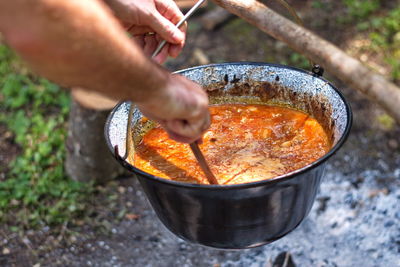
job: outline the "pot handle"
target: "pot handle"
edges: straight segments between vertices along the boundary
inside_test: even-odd
[[[106,121],[104,129],[104,134],[106,143],[115,158],[119,159],[126,159],[127,151],[126,152],[127,145],[130,141],[126,139],[126,129],[129,127],[126,118],[126,113],[129,112],[131,104],[133,106],[130,102],[119,102],[114,108],[109,115]],[[133,120],[133,114],[131,114],[130,119]]]
[[[324,68],[317,64],[313,64],[312,71],[312,72],[315,76],[319,77],[323,76],[324,72]]]
[[[284,0],[275,0],[278,2],[288,10],[291,15],[295,20],[298,25],[303,26],[304,26],[304,22],[303,21],[298,15],[294,8],[288,3]],[[312,68],[311,69],[312,73],[316,76],[319,77],[323,76],[324,72],[324,68],[319,65],[315,63],[310,59],[308,59],[309,62]]]

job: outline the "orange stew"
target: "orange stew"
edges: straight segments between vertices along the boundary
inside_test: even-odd
[[[235,184],[251,182],[272,178],[301,168],[323,156],[331,147],[330,142],[323,128],[316,120],[305,113],[295,110],[279,106],[232,104],[210,106],[212,121],[210,129],[204,135],[203,142],[200,147],[210,167],[220,184]],[[159,125],[146,133],[136,149],[136,153],[134,157],[134,166],[146,172],[164,178],[183,182],[209,184],[192,153],[188,144],[178,143],[168,138],[167,134]]]

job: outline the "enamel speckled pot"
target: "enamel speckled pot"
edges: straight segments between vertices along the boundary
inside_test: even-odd
[[[105,135],[108,146],[118,161],[137,176],[151,204],[159,218],[166,227],[182,239],[212,247],[230,249],[248,248],[266,244],[283,237],[298,226],[308,214],[314,202],[324,170],[326,161],[341,147],[348,135],[352,121],[352,113],[349,105],[339,91],[327,81],[312,73],[286,66],[262,63],[225,63],[191,68],[177,72],[202,85],[208,93],[211,103],[273,103],[286,104],[309,113],[321,123],[332,139],[333,145],[330,151],[320,159],[300,169],[272,179],[245,184],[216,186],[181,183],[156,177],[137,169],[121,157],[125,152],[126,129],[130,103],[124,102],[117,105],[110,115],[105,127]],[[134,128],[130,130],[135,135],[141,127],[141,113],[136,109],[132,117]]]

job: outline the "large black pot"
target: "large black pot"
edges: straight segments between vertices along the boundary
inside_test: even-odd
[[[338,90],[325,80],[305,71],[284,66],[258,63],[228,63],[196,67],[177,72],[200,84],[208,91],[211,102],[238,102],[287,103],[312,115],[321,122],[332,138],[333,146],[329,153],[306,167],[272,179],[246,184],[217,186],[190,184],[171,181],[159,178],[141,171],[119,156],[125,154],[125,140],[128,114],[130,103],[121,103],[114,108],[106,123],[105,134],[109,148],[124,167],[136,174],[150,202],[163,224],[179,237],[189,241],[217,248],[247,248],[266,244],[282,237],[297,227],[309,212],[316,196],[324,169],[326,160],[334,154],[344,142],[349,132],[352,120],[351,108]],[[133,117],[134,133],[140,133],[141,113],[136,109]]]

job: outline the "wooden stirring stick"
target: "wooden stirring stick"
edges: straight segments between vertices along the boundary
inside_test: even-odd
[[[208,165],[203,154],[202,153],[197,143],[198,142],[194,142],[190,144],[190,147],[198,162],[201,168],[210,184],[214,184],[217,185],[219,184],[216,178],[211,171],[211,170]]]

